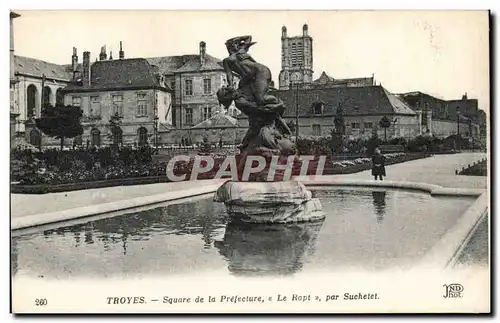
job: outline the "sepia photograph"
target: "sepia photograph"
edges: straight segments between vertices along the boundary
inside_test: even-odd
[[[44,10],[10,9],[10,262],[11,314],[74,313],[218,313],[314,313],[331,314],[442,313],[491,314],[490,197],[491,156],[490,89],[491,12],[484,10],[309,10]]]

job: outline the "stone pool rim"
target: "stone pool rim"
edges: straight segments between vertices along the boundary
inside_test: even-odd
[[[208,184],[182,190],[140,197],[129,199],[74,208],[52,212],[15,217],[11,219],[11,229],[12,231],[72,220],[101,215],[108,213],[127,210],[133,210],[138,207],[149,206],[156,204],[213,193],[224,183],[230,179],[222,179],[220,180],[207,180]],[[292,179],[301,182],[307,187],[334,187],[338,186],[349,187],[377,188],[396,189],[406,189],[415,190],[428,193],[432,196],[453,196],[458,197],[463,196],[478,197],[486,193],[485,189],[446,188],[441,186],[432,184],[402,181],[385,181],[363,180],[341,179],[321,179],[296,177]],[[487,208],[487,200],[486,202],[484,207]]]

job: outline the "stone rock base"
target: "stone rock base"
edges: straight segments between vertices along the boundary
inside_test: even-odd
[[[287,223],[310,222],[322,220],[326,217],[320,202],[317,198],[312,198],[312,193],[301,183],[296,181],[276,182],[242,182],[228,181],[219,188],[215,194],[214,201],[224,203],[228,213],[233,221],[248,223],[266,223],[270,224],[279,223]]]

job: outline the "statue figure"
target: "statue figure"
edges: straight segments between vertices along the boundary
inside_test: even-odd
[[[269,93],[272,77],[270,69],[266,66],[255,61],[247,52],[254,43],[251,36],[240,36],[225,41],[229,56],[223,60],[223,65],[226,72],[228,85],[221,88],[217,93],[219,102],[227,109],[233,101],[238,109],[249,117],[249,129],[242,141],[240,148],[241,152],[249,153],[254,151],[267,152],[280,155],[295,155],[295,146],[290,139],[291,131],[282,117],[285,109],[283,102]],[[237,90],[233,88],[234,77],[233,73],[239,76],[240,80]]]
[[[249,48],[255,44],[250,35],[227,39],[226,44],[229,56],[222,61],[227,75],[228,84],[217,91],[218,102],[228,110],[233,101],[236,107],[249,118],[249,128],[241,143],[240,154],[236,156],[238,178],[224,183],[215,193],[213,201],[224,203],[232,221],[239,221],[246,224],[280,223],[284,224],[323,220],[325,216],[320,202],[301,182],[293,180],[291,176],[300,172],[301,166],[300,158],[296,154],[295,144],[291,140],[291,132],[283,117],[285,106],[281,100],[269,94],[272,81],[271,72],[268,67],[255,61],[248,53]],[[237,90],[233,85],[234,74],[240,78]],[[242,176],[248,166],[254,168],[255,172]],[[245,239],[261,239],[260,235],[251,235],[245,235]],[[266,166],[253,164],[258,160],[258,164],[265,160]],[[230,252],[237,251],[237,246],[226,250]],[[227,236],[228,242],[231,245],[231,237]],[[292,266],[296,262],[292,259]]]

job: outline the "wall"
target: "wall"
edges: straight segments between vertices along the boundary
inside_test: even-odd
[[[442,138],[457,134],[457,121],[433,120],[432,125],[433,135],[438,137],[442,137]],[[460,134],[466,137],[470,135],[469,125],[465,123],[460,123]],[[473,130],[473,132],[477,135],[479,128],[476,124]]]
[[[384,138],[384,129],[378,126],[381,116],[344,116],[345,128],[345,134],[353,138],[367,138],[371,136],[373,129],[365,127],[365,123],[371,123],[377,126],[377,133],[380,138]],[[313,125],[317,124],[320,125],[321,132],[321,136],[329,136],[334,128],[334,117],[311,116],[299,118],[299,136],[304,137],[316,137],[313,132]],[[409,138],[417,136],[419,133],[418,119],[414,116],[394,116],[398,119],[395,125],[387,129],[387,138],[402,137]],[[295,118],[291,117],[292,118],[285,118],[286,122],[292,121],[295,122]],[[352,128],[352,123],[359,123],[359,128]],[[390,119],[394,117],[389,116]]]
[[[147,129],[150,144],[154,143],[154,104],[156,99],[159,114],[161,119],[168,122],[169,116],[165,117],[168,106],[171,102],[171,98],[170,93],[151,89],[149,90],[111,91],[101,92],[73,93],[66,95],[64,99],[66,105],[71,105],[74,96],[79,96],[81,99],[81,107],[83,112],[82,125],[84,128],[84,132],[82,136],[82,142],[85,147],[87,140],[91,143],[91,130],[95,128],[99,130],[101,134],[101,145],[107,145],[113,142],[110,135],[109,120],[112,114],[112,95],[120,94],[123,95],[123,116],[121,128],[123,132],[123,144],[128,145],[132,145],[138,142],[138,129],[142,127]],[[146,94],[147,116],[137,116],[137,94],[142,93]],[[95,112],[94,115],[100,115],[100,119],[93,119],[89,118],[91,105],[90,96],[99,96],[101,101],[100,110]],[[42,141],[42,146],[59,146],[59,140],[43,136]],[[29,133],[33,127],[28,127],[24,138],[29,142],[30,138]],[[66,139],[65,146],[72,146],[72,139]]]
[[[27,90],[29,85],[34,85],[37,89],[35,114],[38,118],[41,112],[42,78],[28,77],[30,76],[17,75],[19,82],[15,84],[14,93],[14,112],[19,114],[16,126],[16,132],[25,132],[25,123],[27,119],[27,108],[28,110],[27,101]],[[56,91],[65,87],[67,83],[59,80],[46,79],[45,86],[51,88],[51,93],[49,99],[50,104],[54,105],[56,102]]]
[[[219,105],[216,95],[217,90],[226,84],[225,77],[226,79],[225,71],[219,71],[197,72],[176,74],[173,76],[167,77],[166,81],[169,85],[175,82],[174,106],[176,110],[175,115],[176,117],[175,124],[177,128],[187,128],[195,125],[203,121],[203,107],[212,107],[212,115]],[[193,81],[193,91],[192,95],[185,95],[185,79],[189,79]],[[193,123],[188,125],[186,122],[186,108],[193,108]],[[204,81],[205,77],[211,79],[212,86],[209,94],[204,93]],[[180,118],[181,110],[180,106],[182,103],[182,123]],[[179,96],[182,92],[182,98]]]

